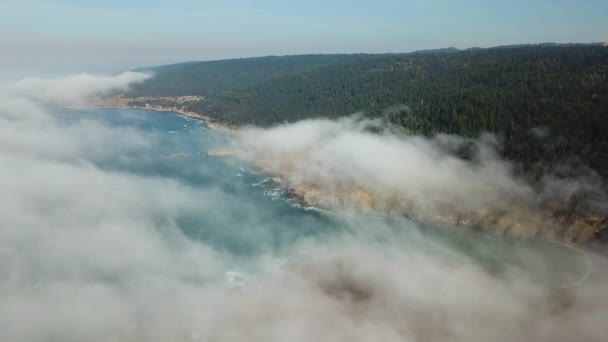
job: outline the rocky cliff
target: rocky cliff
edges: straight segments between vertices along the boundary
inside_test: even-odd
[[[330,188],[311,184],[288,182],[281,178],[281,182],[285,188],[288,196],[305,206],[316,206],[326,208],[343,208],[372,213],[381,213],[406,216],[426,223],[443,224],[477,230],[501,236],[518,239],[530,239],[557,240],[570,243],[585,244],[598,242],[605,244],[608,233],[608,219],[600,214],[590,214],[584,215],[555,211],[540,207],[528,207],[513,203],[499,207],[490,207],[482,208],[472,211],[461,211],[448,204],[438,204],[432,211],[417,207],[413,201],[395,194],[375,193],[361,189],[337,188]]]

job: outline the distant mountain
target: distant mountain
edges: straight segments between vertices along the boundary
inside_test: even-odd
[[[447,47],[449,48],[432,49],[426,50],[418,50],[411,53],[412,54],[432,54],[436,53],[437,54],[448,53],[452,53],[459,52],[460,50],[456,48],[452,47]]]

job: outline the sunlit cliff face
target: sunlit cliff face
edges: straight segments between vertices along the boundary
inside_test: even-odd
[[[517,260],[493,267],[425,232],[408,220],[391,222],[351,213],[336,213],[331,220],[344,229],[307,237],[244,257],[219,248],[207,239],[192,239],[177,228],[181,214],[204,212],[219,223],[213,232],[226,233],[226,226],[242,227],[229,234],[246,234],[261,246],[273,246],[277,240],[270,228],[296,231],[301,227],[285,224],[278,215],[270,220],[260,215],[257,205],[219,187],[195,187],[169,176],[140,174],[103,167],[105,162],[148,150],[158,136],[137,129],[108,125],[92,119],[73,122],[58,121],[45,106],[50,103],[82,104],[92,97],[126,87],[146,76],[98,78],[92,76],[24,82],[0,94],[0,295],[0,340],[5,341],[425,341],[602,341],[608,332],[603,319],[608,308],[608,291],[602,271],[607,265],[603,257],[590,254],[594,274],[579,288],[558,289],[564,284],[551,282],[540,252],[512,248]],[[508,166],[480,141],[480,160],[470,163],[457,160],[444,151],[454,137],[408,138],[390,133],[369,135],[358,120],[306,122],[267,131],[245,131],[242,142],[249,142],[248,153],[280,171],[291,170],[290,179],[321,182],[331,188],[353,183],[362,188],[401,192],[410,191],[418,206],[434,208],[436,200],[460,201],[474,195],[478,200],[461,205],[476,207],[501,199],[501,190],[514,199],[529,198],[530,188],[512,177]],[[483,253],[497,258],[494,249]],[[483,242],[475,248],[490,248]]]
[[[591,238],[596,228],[589,225],[574,232],[553,217],[548,204],[565,207],[574,194],[586,191],[604,203],[593,203],[606,207],[601,181],[586,174],[574,179],[563,179],[548,176],[543,179],[541,189],[535,188],[514,174],[512,164],[500,158],[497,152],[498,142],[493,135],[486,134],[477,139],[466,139],[458,136],[441,134],[431,138],[411,135],[376,121],[364,120],[355,116],[335,121],[327,120],[309,120],[268,129],[249,128],[239,132],[239,146],[245,155],[264,169],[282,175],[291,190],[306,203],[331,207],[338,206],[416,216],[427,220],[474,225],[498,225],[494,230],[500,233],[506,230],[513,230],[516,236],[555,239],[562,235],[568,240],[586,241]],[[458,154],[466,148],[471,158],[464,159]]]

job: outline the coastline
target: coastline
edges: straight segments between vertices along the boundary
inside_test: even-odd
[[[130,106],[126,107],[121,107],[119,108],[138,109],[144,109],[151,110],[159,112],[174,112],[179,114],[185,117],[203,121],[207,122],[206,123],[208,128],[214,130],[228,132],[234,132],[235,129],[226,125],[217,122],[205,115],[196,112],[186,111],[181,109],[173,108],[150,106],[146,107],[136,106]],[[118,108],[117,106],[113,108]]]
[[[486,206],[465,211],[441,202],[434,210],[428,211],[417,208],[413,199],[396,194],[383,193],[370,189],[347,187],[334,187],[321,184],[314,184],[291,178],[288,172],[275,169],[259,160],[254,162],[256,168],[269,175],[271,181],[284,189],[286,196],[303,207],[314,207],[331,210],[341,208],[367,214],[395,215],[408,218],[418,222],[456,227],[471,231],[480,231],[495,236],[518,240],[554,242],[570,246],[574,245],[590,247],[593,243],[598,242],[598,234],[602,229],[601,219],[593,216],[561,215],[544,207],[530,208],[524,205],[513,203],[500,206]]]
[[[81,109],[106,108],[141,109],[151,110],[159,112],[174,112],[185,117],[205,121],[209,129],[227,132],[234,132],[235,128],[218,122],[208,116],[201,113],[185,110],[185,104],[205,99],[203,97],[195,96],[165,97],[136,97],[130,98],[119,95],[117,96],[104,97],[85,105],[59,105],[58,107],[66,108]],[[148,102],[161,100],[171,103],[171,106],[157,105],[151,104]],[[135,103],[144,103],[144,105],[134,104]]]
[[[451,225],[473,230],[481,230],[493,235],[525,240],[537,239],[547,241],[558,241],[583,245],[594,241],[599,227],[580,217],[558,217],[548,211],[534,212],[518,206],[511,206],[504,208],[484,208],[477,211],[463,212],[446,208],[439,214],[428,215],[417,213],[413,210],[411,201],[406,198],[378,193],[372,190],[345,188],[328,191],[327,187],[295,181],[283,170],[277,170],[260,160],[252,161],[258,169],[273,176],[272,181],[285,189],[286,196],[303,206],[329,209],[340,207],[358,211],[402,215],[414,217],[422,222]],[[65,108],[110,108],[145,109],[160,112],[173,112],[185,117],[205,121],[209,129],[233,133],[237,129],[219,123],[204,114],[185,110],[184,104],[189,102],[203,100],[199,97],[147,98],[130,98],[117,96],[104,98],[85,106],[65,106]],[[207,151],[207,155],[213,157],[232,157],[241,154],[238,148],[227,148]],[[168,102],[168,105],[156,105],[149,102],[158,101]]]
[[[116,108],[141,109],[145,109],[160,112],[174,112],[186,117],[198,120],[201,120],[206,122],[208,128],[214,130],[228,132],[234,132],[234,128],[221,124],[207,116],[196,112],[186,111],[182,109],[165,107],[151,106],[146,107],[136,106],[129,106],[127,107],[113,107]]]

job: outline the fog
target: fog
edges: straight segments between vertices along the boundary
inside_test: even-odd
[[[380,134],[367,130],[379,123],[359,119],[355,117],[334,121],[323,120],[305,121],[264,132],[253,129],[242,134],[243,147],[252,158],[270,163],[270,168],[277,171],[289,170],[286,175],[296,181],[311,182],[325,187],[340,184],[352,185],[374,192],[395,192],[414,199],[418,206],[432,206],[441,201],[460,206],[477,207],[511,198],[518,199],[526,196],[532,191],[529,187],[513,177],[511,165],[501,160],[494,150],[495,140],[493,136],[487,135],[474,142],[479,151],[475,161],[467,162],[453,153],[468,141],[460,137],[451,135],[439,135],[432,139],[391,132]]]
[[[546,280],[537,266],[543,255],[513,247],[518,263],[507,263],[500,269],[487,268],[470,255],[449,246],[434,235],[425,234],[423,226],[408,220],[390,221],[337,210],[332,219],[345,229],[331,233],[299,238],[278,249],[265,248],[244,257],[207,241],[190,238],[177,228],[180,215],[200,212],[216,217],[218,233],[230,226],[242,227],[228,234],[244,234],[254,243],[264,245],[273,242],[272,229],[299,229],[261,216],[256,204],[224,191],[221,186],[194,187],[173,178],[141,174],[104,167],[111,159],[132,162],[131,157],[151,147],[157,137],[153,133],[105,124],[95,119],[66,122],[56,119],[49,105],[84,105],[94,97],[125,89],[149,76],[138,73],[127,73],[112,77],[82,75],[58,79],[27,79],[5,87],[0,94],[0,273],[0,341],[340,341],[602,341],[608,333],[603,319],[608,309],[608,288],[605,283],[606,260],[590,252],[594,274],[582,287],[566,288]],[[431,211],[442,200],[457,206],[474,207],[511,200],[533,200],[538,194],[527,184],[513,176],[511,165],[497,158],[494,140],[488,136],[475,142],[479,152],[474,162],[465,162],[445,152],[463,140],[453,136],[439,136],[431,140],[389,132],[368,134],[370,123],[354,119],[309,121],[268,130],[247,129],[238,137],[248,156],[266,162],[290,177],[336,187],[346,183],[412,194],[418,207]]]
[[[82,74],[70,76],[63,78],[47,79],[34,77],[22,79],[8,90],[19,96],[23,96],[33,100],[64,105],[73,105],[84,104],[93,97],[106,95],[113,91],[122,91],[126,90],[129,84],[140,83],[152,76],[146,73],[130,72],[125,72],[115,76],[95,76],[87,74]]]
[[[244,156],[271,172],[280,174],[291,184],[305,184],[321,190],[317,202],[323,203],[323,196],[349,197],[344,193],[360,191],[371,194],[375,199],[372,204],[381,210],[394,211],[395,204],[377,204],[381,201],[396,203],[402,207],[398,212],[421,217],[454,216],[476,212],[481,216],[495,212],[520,212],[525,210],[527,216],[541,215],[541,209],[554,208],[569,208],[578,195],[578,205],[590,210],[607,208],[605,187],[600,177],[588,168],[568,169],[568,164],[563,164],[554,172],[548,172],[536,185],[516,173],[514,164],[501,158],[499,151],[501,147],[500,139],[492,134],[483,134],[477,138],[465,138],[457,135],[439,134],[430,138],[406,132],[379,119],[371,120],[356,115],[337,120],[307,120],[266,129],[251,127],[238,132],[238,145]],[[534,218],[539,222],[550,219],[544,217]],[[580,201],[584,193],[586,200]]]

